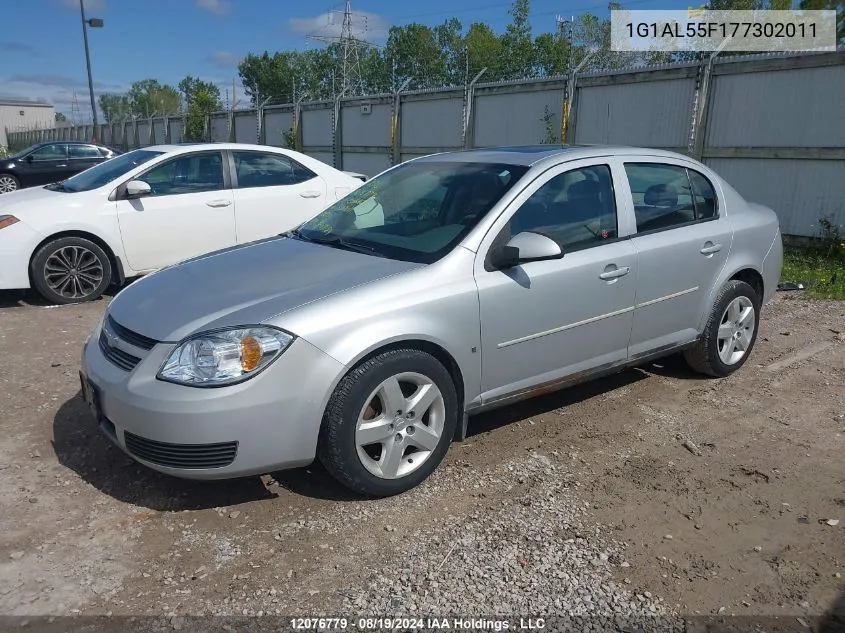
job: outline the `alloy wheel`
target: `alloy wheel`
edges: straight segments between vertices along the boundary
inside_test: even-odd
[[[16,180],[12,177],[7,175],[0,175],[0,194],[4,193],[8,193],[14,191],[18,189],[18,185]]]
[[[81,246],[65,246],[55,251],[47,258],[44,269],[44,278],[49,288],[63,297],[70,299],[82,299],[92,294],[101,284],[105,275],[102,263],[95,253]]]
[[[725,309],[720,322],[717,339],[719,359],[726,365],[734,365],[744,357],[753,339],[754,330],[756,326],[755,310],[750,299],[744,296],[739,296],[732,300]]]
[[[375,476],[385,479],[395,479],[407,476],[422,466],[439,444],[443,433],[446,417],[446,410],[443,395],[435,383],[424,375],[413,372],[405,372],[393,376],[384,381],[369,395],[358,417],[355,435],[357,454],[364,467]]]

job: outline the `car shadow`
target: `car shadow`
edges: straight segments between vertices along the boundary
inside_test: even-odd
[[[198,510],[233,505],[276,497],[257,476],[223,481],[197,481],[180,479],[156,472],[135,462],[109,441],[94,422],[80,391],[60,407],[53,419],[53,447],[59,463],[73,471],[93,487],[119,501],[158,511]]]
[[[845,632],[845,590],[843,590],[831,606],[820,619],[818,629],[818,633],[841,633]]]
[[[30,290],[2,290],[0,293],[0,308],[6,308],[30,306],[36,306],[43,307],[49,304],[35,292]]]
[[[214,481],[197,481],[181,479],[156,472],[135,462],[107,439],[93,421],[80,391],[61,406],[53,419],[53,445],[58,460],[95,488],[119,501],[159,511],[198,510],[276,498],[278,494],[259,477]],[[477,436],[518,421],[540,415],[590,399],[643,380],[656,373],[677,378],[701,379],[700,375],[688,370],[682,360],[671,357],[537,397],[471,417],[467,437]],[[322,500],[348,502],[367,499],[342,487],[317,460],[306,467],[271,473],[271,477],[280,488],[294,495]]]

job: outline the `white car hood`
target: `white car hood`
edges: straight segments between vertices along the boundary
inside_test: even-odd
[[[42,186],[31,187],[0,195],[0,214],[11,214],[16,215],[16,211],[32,211],[37,209],[54,207],[60,200],[62,205],[66,200],[70,201],[79,194],[56,191],[46,189]]]

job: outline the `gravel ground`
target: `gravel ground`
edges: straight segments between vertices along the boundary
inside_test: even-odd
[[[77,373],[80,345],[101,314],[106,301],[52,309],[13,294],[0,299],[0,615],[162,615],[165,629],[191,628],[186,616],[469,616],[568,617],[554,629],[649,630],[676,627],[687,615],[789,616],[790,622],[811,622],[845,594],[845,469],[845,304],[780,297],[766,310],[754,356],[739,374],[724,380],[702,379],[672,358],[472,419],[469,440],[452,447],[443,465],[425,485],[397,498],[363,502],[342,490],[317,466],[230,482],[204,483],[170,479],[138,466],[105,440],[89,419],[79,393]]]

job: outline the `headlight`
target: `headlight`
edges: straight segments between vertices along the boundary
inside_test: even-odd
[[[161,380],[197,387],[212,387],[228,385],[241,382],[259,373],[284,351],[293,340],[292,334],[267,326],[252,326],[205,332],[190,337],[180,342],[163,364],[157,375]]]

